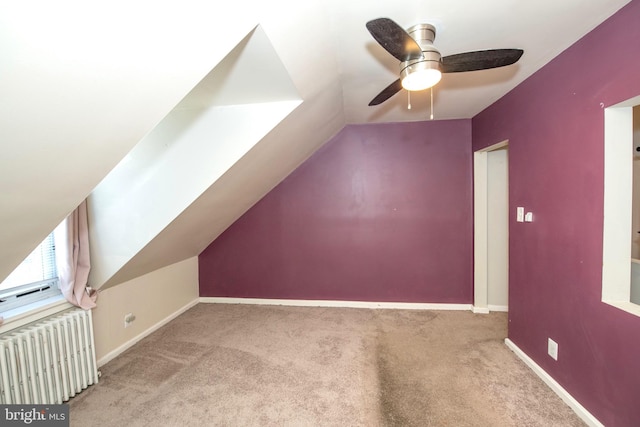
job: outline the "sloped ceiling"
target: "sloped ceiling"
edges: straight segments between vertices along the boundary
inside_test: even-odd
[[[512,0],[478,2],[471,0],[402,0],[377,2],[325,0],[295,1],[291,0],[228,2],[223,5],[195,0],[167,1],[113,1],[100,4],[78,0],[34,1],[0,3],[0,140],[3,148],[0,158],[0,279],[4,277],[131,152],[206,76],[256,28],[261,28],[300,103],[211,183],[153,231],[149,240],[117,262],[119,266],[100,276],[97,285],[111,285],[196,253],[347,123],[423,120],[429,116],[426,96],[412,97],[413,110],[407,110],[403,92],[377,108],[366,107],[370,99],[397,77],[397,62],[373,41],[363,25],[368,20],[386,15],[405,27],[427,21],[437,26],[436,44],[444,55],[479,49],[506,47],[522,47],[526,53],[516,67],[446,76],[434,92],[436,119],[473,117],[629,1],[625,0],[579,0],[523,2]],[[252,73],[267,72],[268,62],[252,71],[245,69],[226,74],[235,79],[247,79],[246,91],[215,89],[219,102],[226,105],[258,102],[250,97]],[[190,102],[204,102],[192,97]]]
[[[154,251],[149,263],[140,263],[144,246],[158,247],[156,236],[178,217],[183,216],[193,201],[214,195],[218,199],[232,197],[228,204],[233,205],[240,189],[231,183],[213,188],[214,183],[232,167],[302,102],[286,71],[260,26],[254,29],[148,134],[133,149],[94,190],[89,197],[91,255],[92,265],[90,280],[94,286],[108,287],[125,277],[136,277],[138,271],[148,272],[149,264],[160,267],[198,254],[218,233],[211,233],[211,221],[224,206],[212,206],[208,209],[199,209],[197,218],[191,217],[187,230],[181,230],[180,236],[193,229],[193,237],[203,245],[200,250],[179,251],[171,241]]]

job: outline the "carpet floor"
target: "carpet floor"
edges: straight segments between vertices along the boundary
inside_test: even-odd
[[[212,304],[198,304],[102,367],[100,382],[69,401],[71,426],[457,426],[584,426],[583,421],[505,346],[507,313],[478,314],[456,311],[383,310]]]

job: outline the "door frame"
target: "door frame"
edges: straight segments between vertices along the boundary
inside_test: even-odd
[[[474,294],[473,313],[489,313],[488,300],[488,219],[488,153],[508,146],[508,139],[474,152],[473,162],[474,172],[474,277]]]

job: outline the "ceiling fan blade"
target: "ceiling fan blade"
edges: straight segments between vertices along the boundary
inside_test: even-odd
[[[400,61],[404,61],[422,58],[422,50],[418,44],[405,30],[392,20],[388,18],[377,18],[366,23],[367,28],[373,37],[383,48]]]
[[[495,68],[510,65],[518,61],[523,54],[523,50],[519,49],[495,49],[491,50],[475,51],[446,56],[442,58],[442,73],[450,73],[471,71]]]
[[[385,101],[394,95],[402,89],[401,79],[398,79],[392,83],[380,92],[367,106],[373,106],[378,105]]]

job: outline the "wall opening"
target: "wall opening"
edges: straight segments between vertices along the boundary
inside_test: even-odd
[[[640,95],[624,102],[605,109],[604,201],[603,262],[602,301],[633,314],[640,315],[640,150]]]
[[[504,141],[474,152],[474,301],[473,312],[478,313],[487,313],[491,311],[508,311],[508,165],[507,161],[508,141]],[[499,199],[501,203],[496,203],[495,197]]]

